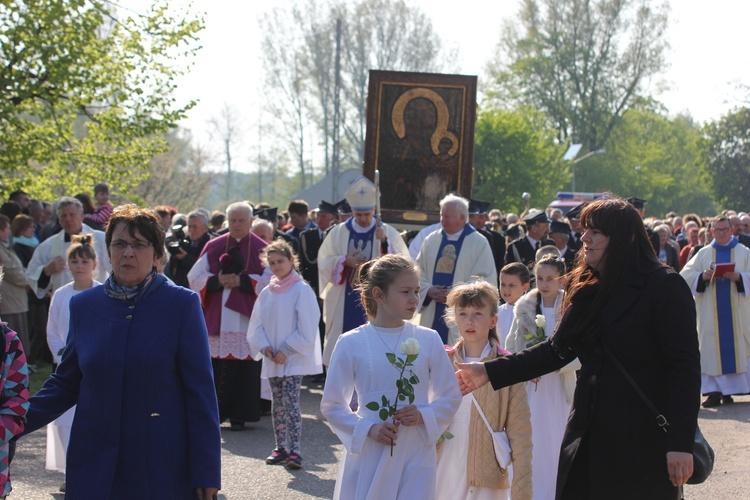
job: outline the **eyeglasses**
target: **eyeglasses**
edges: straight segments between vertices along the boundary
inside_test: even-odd
[[[110,246],[114,249],[119,252],[124,252],[128,246],[134,251],[137,252],[143,251],[152,246],[153,245],[149,242],[135,239],[133,242],[128,242],[124,240],[116,240],[111,242]]]
[[[725,233],[731,230],[733,228],[729,227],[723,228],[713,227],[712,229],[714,233]]]

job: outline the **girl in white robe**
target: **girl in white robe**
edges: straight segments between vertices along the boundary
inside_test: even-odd
[[[577,359],[556,373],[550,373],[527,383],[527,393],[531,415],[533,450],[532,459],[533,481],[533,500],[553,500],[555,496],[560,449],[566,424],[569,416],[576,382],[575,371],[581,366]],[[553,335],[560,318],[563,295],[562,286],[562,277],[565,273],[564,261],[559,257],[551,255],[544,257],[536,263],[534,270],[537,289],[528,293],[517,301],[515,308],[515,319],[506,343],[507,349],[512,352],[518,352]],[[543,318],[543,327],[538,326],[542,320],[539,316]]]
[[[57,289],[52,298],[49,311],[47,326],[47,341],[55,363],[59,364],[65,346],[68,333],[70,315],[69,306],[71,298],[81,292],[102,284],[93,279],[94,273],[97,266],[97,255],[93,245],[93,235],[77,235],[72,237],[72,241],[67,253],[67,268],[73,277],[73,281]],[[53,422],[47,425],[47,435],[46,469],[65,473],[66,467],[66,454],[75,412],[75,405]]]
[[[263,359],[260,377],[269,380],[272,394],[272,416],[276,446],[265,462],[270,465],[283,464],[289,469],[298,469],[302,467],[300,448],[301,430],[300,389],[303,376],[322,372],[322,356],[318,333],[319,310],[315,293],[296,270],[296,260],[288,243],[282,240],[272,243],[265,248],[261,258],[266,268],[271,269],[273,275],[268,286],[263,289],[257,298],[249,323],[247,338],[252,357],[257,360]]]
[[[462,399],[452,366],[437,332],[408,322],[413,317],[419,302],[419,274],[412,261],[400,255],[387,255],[360,267],[361,298],[370,322],[340,336],[333,353],[321,405],[322,412],[346,448],[338,470],[334,499],[359,500],[363,499],[380,500],[385,499],[432,500],[435,496],[436,472],[436,443],[452,419]],[[409,355],[413,363],[402,376],[410,379],[413,390],[413,402],[398,400],[396,382],[402,371],[391,362],[405,361]],[[356,389],[360,404],[356,412],[350,410],[349,403]],[[396,412],[392,416],[382,407],[397,402]]]

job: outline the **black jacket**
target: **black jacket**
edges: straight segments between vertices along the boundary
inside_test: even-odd
[[[496,270],[498,274],[504,265],[505,260],[506,248],[505,237],[498,232],[490,230],[485,227],[475,229],[487,239],[490,245],[492,252]]]
[[[204,246],[212,237],[210,233],[206,233],[196,242],[195,246],[183,247],[187,254],[182,260],[178,259],[173,255],[170,254],[169,262],[165,268],[164,274],[172,280],[177,285],[189,288],[189,283],[187,277],[188,273],[197,261]]]
[[[511,243],[507,248],[505,259],[505,264],[516,262],[520,262],[529,268],[533,268],[536,251],[526,236]],[[540,248],[544,246],[550,245],[554,246],[554,241],[549,239],[545,239],[540,242]]]
[[[308,282],[318,296],[319,294],[319,282],[317,256],[323,240],[317,227],[303,231],[300,235],[300,271],[303,278]]]
[[[666,459],[667,451],[691,452],[697,423],[701,380],[695,305],[688,286],[679,274],[663,267],[649,272],[637,271],[628,274],[625,285],[615,293],[603,308],[594,339],[567,345],[564,332],[577,322],[592,303],[597,290],[579,292],[566,312],[554,337],[525,351],[486,363],[490,380],[496,389],[557,370],[577,356],[582,364],[579,374],[573,404],[561,448],[556,499],[678,499],[678,493],[669,480]],[[670,424],[667,434],[660,428],[646,406],[603,351],[601,342],[606,342],[612,352],[655,405],[663,412]]]

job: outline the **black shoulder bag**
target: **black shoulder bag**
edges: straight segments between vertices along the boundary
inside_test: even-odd
[[[693,465],[694,469],[692,476],[687,481],[688,484],[699,484],[704,482],[708,478],[712,471],[714,464],[715,455],[714,451],[701,432],[697,425],[692,455],[694,461]],[[605,351],[620,372],[646,405],[654,416],[658,425],[667,433],[669,424],[665,416],[661,413],[657,409],[613,354],[606,344],[602,342],[603,347]]]

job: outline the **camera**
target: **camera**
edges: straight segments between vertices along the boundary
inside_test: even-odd
[[[185,230],[186,226],[183,224],[175,224],[170,228],[171,234],[166,243],[167,250],[170,255],[178,255],[180,247],[187,252],[190,247],[190,243],[187,239],[187,236]]]
[[[183,240],[187,238],[186,231],[185,233],[186,225],[184,224],[174,224],[170,229],[173,240],[178,241]]]

